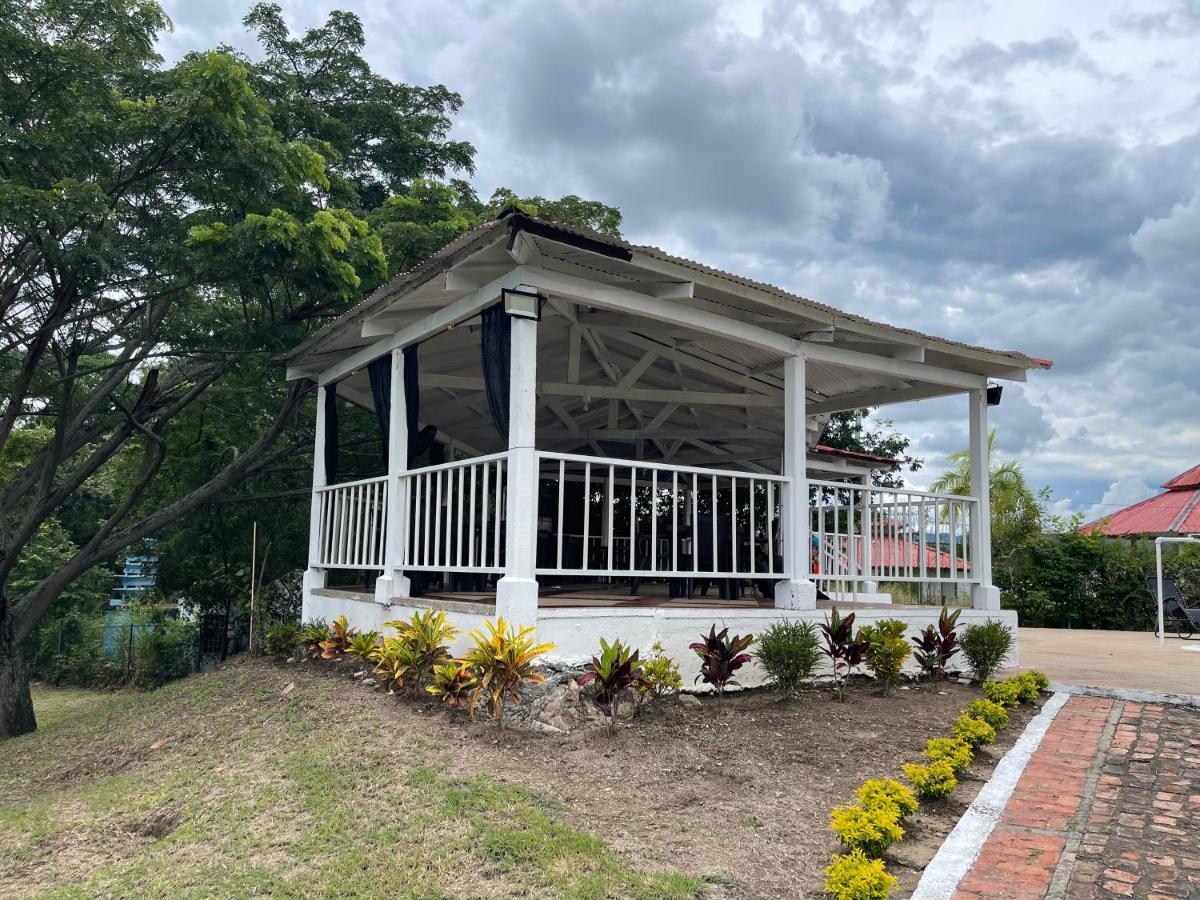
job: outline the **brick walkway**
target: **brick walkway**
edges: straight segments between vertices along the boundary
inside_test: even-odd
[[[1059,711],[1017,785],[1002,816],[958,890],[955,900],[1039,900],[1043,898],[1200,898],[1200,711],[1073,695]]]

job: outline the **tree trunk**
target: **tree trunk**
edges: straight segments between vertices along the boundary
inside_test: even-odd
[[[34,731],[37,727],[28,680],[19,644],[15,641],[12,617],[0,611],[0,691],[0,740]],[[4,609],[0,599],[0,610]]]

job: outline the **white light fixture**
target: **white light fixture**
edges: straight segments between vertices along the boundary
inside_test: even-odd
[[[529,291],[509,289],[502,289],[504,311],[510,316],[537,320],[541,320],[541,299],[537,291]]]

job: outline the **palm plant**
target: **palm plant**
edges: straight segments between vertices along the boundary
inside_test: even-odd
[[[474,707],[481,696],[486,696],[499,727],[503,729],[503,709],[506,698],[510,698],[516,703],[520,703],[520,685],[524,680],[540,684],[545,678],[534,664],[536,658],[554,649],[555,644],[534,642],[534,627],[527,626],[515,629],[499,616],[496,622],[484,621],[485,630],[475,629],[468,633],[473,643],[461,661],[475,673],[477,680],[470,706]]]

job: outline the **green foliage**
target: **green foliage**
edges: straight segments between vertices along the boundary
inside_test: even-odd
[[[744,652],[754,643],[753,635],[728,637],[728,627],[717,633],[714,625],[711,626],[709,635],[703,636],[701,641],[688,645],[701,659],[700,672],[695,681],[701,680],[713,686],[719,698],[723,698],[724,689],[729,685],[738,683],[733,679],[733,674],[753,657]]]
[[[918,808],[918,802],[912,791],[900,782],[893,779],[872,779],[867,781],[857,790],[856,796],[861,806],[869,810],[882,805],[890,805],[897,810],[901,818],[914,814]]]
[[[337,617],[329,624],[328,635],[325,640],[321,641],[318,645],[320,651],[318,655],[323,659],[330,660],[339,658],[347,652],[353,639],[358,633],[357,628],[350,626],[347,615],[343,614]]]
[[[642,671],[639,659],[639,652],[624,645],[619,639],[610,643],[600,637],[601,652],[599,657],[593,656],[589,669],[577,681],[582,686],[594,683],[596,687],[595,696],[596,704],[610,716],[610,724],[615,725],[618,703],[624,697],[637,698],[639,687],[642,681]]]
[[[904,831],[900,823],[900,811],[894,804],[884,803],[868,809],[856,804],[834,807],[831,816],[831,828],[849,850],[861,850],[866,854],[873,857],[881,856],[891,844],[903,837]]]
[[[982,688],[986,699],[1006,708],[1014,708],[1020,704],[1021,687],[1010,679],[1002,681],[988,681],[983,683]]]
[[[891,890],[897,882],[896,878],[887,872],[882,860],[872,859],[860,850],[854,850],[847,854],[835,855],[832,864],[824,870],[825,877],[824,891],[837,900],[887,900]]]
[[[833,671],[837,699],[842,703],[845,699],[845,683],[850,674],[865,660],[868,644],[855,636],[854,628],[855,612],[842,617],[835,605],[826,621],[820,625],[825,642],[824,653],[831,660]]]
[[[875,420],[876,430],[869,430],[868,409],[832,413],[822,433],[820,443],[834,448],[870,454],[896,460],[901,466],[901,470],[893,472],[880,468],[872,471],[872,482],[878,486],[903,487],[903,469],[916,473],[923,465],[924,461],[907,453],[912,439],[893,430],[893,422],[887,419]]]
[[[797,620],[785,620],[771,624],[759,638],[756,656],[760,664],[776,687],[786,694],[794,696],[811,677],[820,660],[821,654],[816,624],[809,621]]]
[[[477,677],[469,666],[457,660],[452,660],[434,667],[431,684],[426,688],[427,692],[439,698],[440,702],[455,709],[471,706],[472,697],[477,686]]]
[[[294,622],[277,622],[267,628],[265,634],[265,647],[269,654],[282,657],[289,656],[301,642],[302,628]]]
[[[968,705],[964,711],[965,715],[987,722],[993,729],[998,731],[1006,726],[1008,721],[1008,715],[1004,706],[989,699],[977,699]]]
[[[484,629],[475,629],[468,633],[473,643],[461,661],[473,671],[478,681],[471,702],[472,709],[481,696],[486,697],[499,726],[503,728],[503,709],[506,698],[520,703],[520,684],[525,681],[540,683],[544,681],[544,675],[535,667],[535,659],[554,649],[554,645],[548,642],[536,643],[532,626],[526,626],[515,629],[505,621],[501,616],[495,621],[484,621]]]
[[[965,773],[969,769],[973,754],[971,746],[966,742],[957,738],[932,738],[927,741],[924,755],[931,763],[942,761],[947,763],[956,775]]]
[[[642,662],[642,677],[638,687],[641,692],[655,699],[678,693],[683,687],[683,681],[678,663],[665,653],[661,641],[656,641],[651,648],[651,655]]]
[[[868,669],[881,682],[884,696],[889,695],[892,684],[898,679],[911,652],[909,644],[905,637],[906,623],[900,620],[890,619],[883,619],[859,629],[856,641],[867,643],[865,657]]]
[[[1013,637],[1011,630],[1002,622],[990,619],[983,623],[972,623],[965,628],[960,641],[964,657],[976,679],[981,682],[987,681],[1008,655],[1012,647]]]
[[[191,674],[195,669],[195,656],[197,649],[198,629],[196,624],[163,617],[156,617],[138,632],[134,647],[132,676],[130,681],[133,686],[143,690],[160,687],[170,681]]]
[[[375,674],[381,678],[384,686],[396,691],[402,690],[411,682],[420,680],[421,664],[421,657],[415,645],[403,637],[385,636],[381,645],[377,645],[367,657],[376,664]]]
[[[329,639],[332,633],[330,627],[324,619],[316,619],[301,625],[299,638],[310,657],[319,657],[322,651],[321,644]]]
[[[1017,685],[1017,697],[1020,702],[1027,703],[1035,701],[1048,685],[1048,680],[1045,675],[1039,672],[1028,672],[1007,679]]]
[[[356,634],[350,637],[346,650],[347,653],[354,656],[363,662],[371,661],[375,650],[379,643],[380,635],[375,631]]]
[[[937,625],[927,625],[918,636],[911,638],[915,646],[914,655],[923,675],[933,679],[945,676],[949,660],[959,652],[956,629],[961,610],[956,608],[952,613],[943,605]]]
[[[936,800],[949,796],[957,785],[954,767],[948,762],[941,760],[926,764],[907,763],[902,766],[902,771],[912,785],[917,796],[923,800]]]
[[[385,623],[388,627],[396,628],[400,640],[407,642],[413,649],[419,681],[423,681],[436,665],[443,664],[449,657],[449,646],[460,631],[448,622],[445,611],[429,609],[417,610],[408,620],[398,620]]]
[[[996,730],[986,721],[963,714],[953,723],[952,730],[955,737],[975,748],[985,745],[994,743],[996,736]]]

